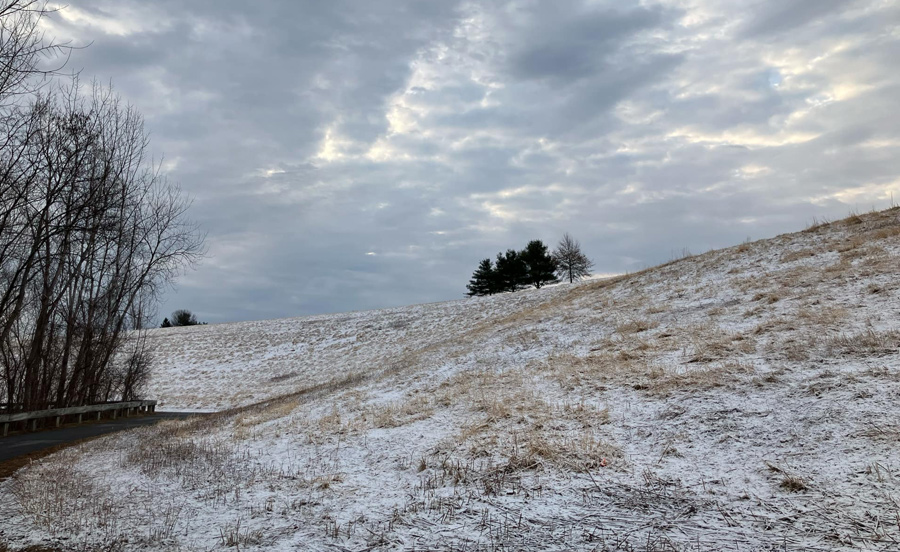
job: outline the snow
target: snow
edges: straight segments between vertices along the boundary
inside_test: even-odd
[[[205,550],[235,546],[245,550],[431,550],[616,550],[892,550],[900,543],[900,340],[897,262],[900,251],[900,210],[894,209],[671,262],[639,273],[504,295],[377,311],[153,331],[160,367],[150,387],[165,409],[237,409],[229,413],[117,434],[53,455],[0,484],[0,515],[9,520],[0,536],[15,546],[44,543],[70,548],[107,546],[127,550]]]
[[[566,290],[556,285],[553,289],[533,290],[496,296],[390,309],[267,321],[260,321],[151,330],[150,337],[159,358],[159,368],[147,394],[159,398],[159,409],[168,411],[217,410],[256,402],[355,373],[378,370],[401,360],[405,352],[423,349],[437,341],[463,335],[474,325],[499,318],[550,300]]]

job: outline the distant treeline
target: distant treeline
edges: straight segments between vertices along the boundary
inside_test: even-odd
[[[171,320],[167,317],[163,320],[160,326],[162,328],[181,327],[199,325],[206,325],[206,322],[202,322],[198,321],[195,315],[191,311],[184,309],[175,310],[171,315]]]
[[[515,291],[531,286],[537,288],[566,279],[571,282],[589,275],[593,264],[582,252],[579,242],[566,233],[553,252],[540,240],[531,240],[523,250],[508,249],[505,253],[498,253],[495,262],[488,258],[482,259],[467,286],[467,296],[491,295],[495,293]]]

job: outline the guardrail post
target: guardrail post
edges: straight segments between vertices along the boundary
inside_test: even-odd
[[[83,414],[78,414],[78,423],[81,424],[83,420]]]
[[[61,421],[62,416],[56,416],[55,419],[55,425],[56,427],[60,427]]]
[[[117,417],[118,410],[114,409],[112,411],[112,418],[114,421]]]
[[[2,434],[4,437],[8,435],[8,428],[9,424],[10,423],[6,422],[4,424],[3,422],[3,427]]]
[[[37,421],[37,419],[32,419],[31,427],[32,431],[36,431]]]
[[[98,422],[101,418],[101,411],[97,411],[96,414],[96,419]]]

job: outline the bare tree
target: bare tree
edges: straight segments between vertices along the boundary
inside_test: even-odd
[[[30,409],[104,401],[114,397],[134,396],[146,376],[150,358],[142,342],[143,314],[165,285],[202,254],[202,234],[185,217],[189,204],[146,158],[148,143],[140,115],[108,90],[95,84],[86,95],[78,83],[35,99],[29,112],[29,132],[18,134],[11,148],[0,150],[0,160],[14,177],[0,208],[0,267],[0,359],[4,362],[1,385],[8,401]]]
[[[29,146],[38,132],[45,104],[39,101],[23,108],[17,98],[26,97],[39,88],[52,75],[65,64],[65,60],[57,64],[55,69],[41,68],[41,60],[51,58],[71,49],[67,46],[46,41],[39,27],[39,21],[51,11],[44,0],[0,0],[0,342],[6,342],[14,322],[21,314],[27,287],[31,281],[42,236],[35,236],[34,219],[28,215],[48,214],[29,207],[30,202],[38,201],[40,170]]]
[[[46,0],[0,0],[0,105],[7,106],[10,97],[33,92],[49,77],[57,73],[66,63],[66,57],[48,67],[41,67],[41,60],[58,58],[69,53],[72,48],[68,45],[47,41],[39,28],[39,22],[44,17],[55,10],[48,7]]]
[[[590,275],[590,270],[593,266],[593,262],[581,251],[580,243],[567,233],[565,233],[553,253],[553,258],[557,264],[556,273],[562,279],[568,279],[569,283],[579,279]]]
[[[28,409],[75,405],[136,396],[147,378],[152,359],[142,330],[161,290],[202,254],[203,237],[186,216],[189,204],[147,158],[148,141],[141,116],[109,90],[95,84],[86,94],[76,77],[69,86],[49,88],[44,85],[55,70],[42,66],[42,61],[68,48],[45,41],[38,23],[49,11],[44,0],[0,0],[0,392],[8,404]]]

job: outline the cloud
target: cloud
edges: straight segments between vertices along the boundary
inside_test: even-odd
[[[91,46],[75,52],[69,66],[113,85],[146,116],[155,152],[164,153],[168,174],[195,198],[191,213],[209,233],[210,257],[167,295],[162,311],[188,307],[210,322],[352,310],[458,298],[478,260],[537,238],[553,243],[567,230],[580,240],[601,272],[621,272],[667,260],[685,248],[695,252],[798,229],[814,217],[837,217],[856,207],[885,206],[892,191],[900,192],[900,124],[895,106],[900,79],[893,67],[900,52],[896,3],[852,1],[792,2],[765,0],[741,4],[719,0],[655,0],[627,6],[613,0],[416,2],[282,2],[87,0],[53,17],[47,30],[60,38]]]
[[[750,16],[740,36],[744,38],[760,38],[785,33],[801,27],[813,26],[820,23],[822,19],[838,11],[844,10],[852,4],[855,0],[790,0],[792,1],[761,3],[755,13]]]
[[[509,72],[519,80],[547,80],[559,87],[582,79],[595,77],[599,73],[617,70],[611,58],[621,50],[622,43],[633,39],[636,34],[659,26],[664,20],[660,9],[649,9],[639,6],[623,10],[606,8],[592,9],[575,2],[558,3],[538,5],[536,10],[526,16],[527,23],[506,29],[511,41],[508,53]]]

